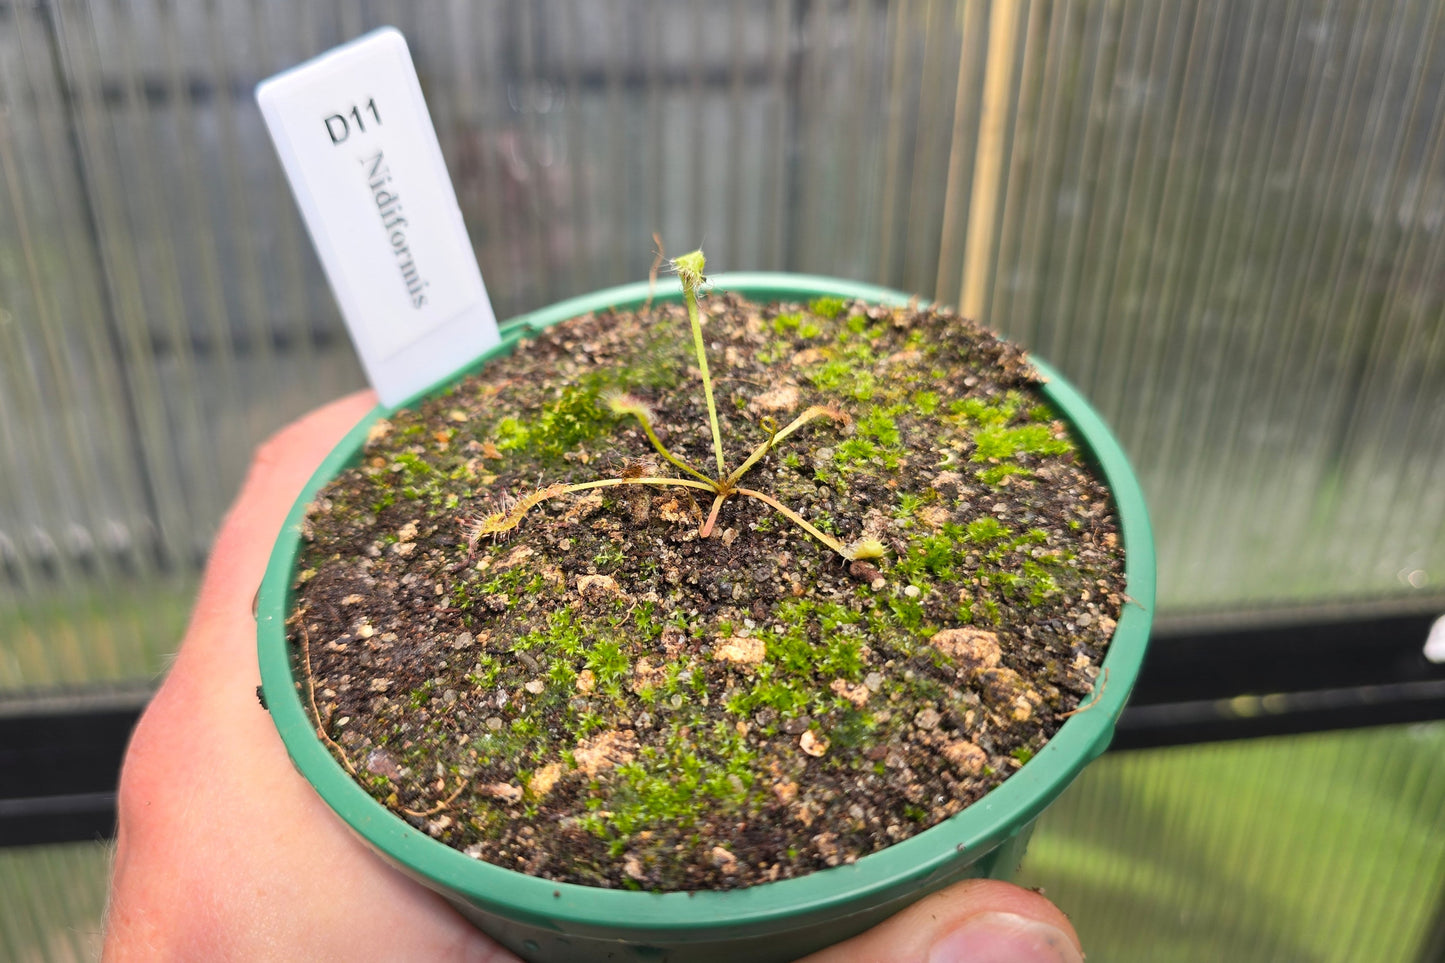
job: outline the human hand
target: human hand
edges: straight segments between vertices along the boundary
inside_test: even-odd
[[[218,535],[185,639],[171,671],[142,717],[132,737],[120,782],[117,850],[103,960],[115,963],[132,960],[463,960],[478,963],[512,963],[516,958],[471,926],[437,896],[384,862],[357,839],[294,770],[268,715],[255,702],[259,675],[251,601],[265,569],[273,541],[298,493],[326,453],[376,402],[367,391],[331,403],[281,431],[258,450],[243,488]],[[1040,895],[997,881],[968,881],[934,894],[864,934],[807,958],[809,963],[969,963],[1074,963],[1082,960],[1076,935],[1064,915]]]

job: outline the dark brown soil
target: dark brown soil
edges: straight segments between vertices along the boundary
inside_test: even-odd
[[[375,427],[360,464],[338,476],[310,511],[292,629],[297,661],[333,751],[373,795],[415,826],[479,859],[558,881],[661,890],[739,887],[845,863],[926,829],[981,797],[1028,760],[1090,691],[1122,602],[1122,556],[1110,497],[1078,457],[1065,427],[1030,388],[1037,378],[1020,351],[950,313],[824,302],[767,308],[718,294],[704,303],[706,336],[729,471],[767,438],[763,418],[785,424],[811,404],[835,405],[852,417],[847,426],[819,418],[782,441],[743,479],[847,543],[870,536],[889,548],[881,560],[848,562],[758,499],[730,497],[710,538],[698,537],[712,498],[704,490],[626,485],[558,496],[535,506],[506,540],[483,538],[469,551],[469,524],[546,485],[639,475],[682,475],[655,454],[637,420],[613,415],[599,399],[620,388],[650,404],[663,443],[709,476],[716,467],[688,324],[681,306],[589,316],[556,328],[447,393]]]

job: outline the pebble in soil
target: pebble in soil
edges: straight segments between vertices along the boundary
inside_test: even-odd
[[[508,540],[483,539],[469,552],[465,520],[492,512],[542,485],[664,471],[638,423],[608,413],[602,397],[620,389],[648,402],[663,443],[706,473],[716,465],[683,308],[589,315],[551,329],[456,387],[374,426],[361,459],[323,490],[308,513],[291,630],[300,674],[309,667],[320,724],[368,791],[415,826],[474,857],[551,880],[664,891],[739,887],[846,863],[926,829],[975,801],[1026,762],[1091,690],[1123,600],[1123,553],[1109,493],[1079,457],[1071,434],[1033,388],[1038,377],[1021,351],[946,310],[874,307],[831,299],[768,308],[718,294],[705,302],[705,331],[729,470],[764,440],[763,418],[784,423],[811,404],[837,405],[852,417],[848,426],[818,419],[785,440],[747,474],[745,485],[771,494],[844,542],[868,535],[889,547],[885,559],[848,563],[759,501],[730,498],[710,538],[698,538],[709,496],[683,488],[612,487],[555,498],[534,508]]]

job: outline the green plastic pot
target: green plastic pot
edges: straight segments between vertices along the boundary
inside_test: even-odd
[[[261,674],[267,705],[295,766],[340,818],[386,859],[445,898],[478,927],[528,960],[789,961],[861,932],[929,893],[967,877],[1009,878],[1016,870],[1036,820],[1090,761],[1107,748],[1146,651],[1155,591],[1155,558],[1152,534],[1140,486],[1118,443],[1086,400],[1049,366],[1034,360],[1047,381],[1041,391],[1069,423],[1114,495],[1126,554],[1127,590],[1129,597],[1104,660],[1107,684],[1097,689],[1089,707],[1068,719],[1053,738],[1027,764],[979,801],[935,827],[848,865],[734,891],[661,894],[600,889],[531,877],[473,859],[416,830],[370,797],[342,768],[318,739],[299,695],[283,626],[290,607],[304,509],[326,482],[357,459],[372,424],[396,410],[377,407],[333,449],[297,500],[276,543],[258,598],[258,638]],[[893,305],[909,304],[910,295],[869,285],[814,276],[748,272],[713,278],[714,287],[764,302],[833,296]],[[503,324],[503,344],[430,390],[444,387],[511,350],[518,339],[589,311],[640,306],[649,296],[648,285],[640,282],[565,301]],[[655,300],[681,300],[676,283],[658,285]]]

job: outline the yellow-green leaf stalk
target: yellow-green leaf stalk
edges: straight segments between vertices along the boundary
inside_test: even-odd
[[[699,249],[673,259],[670,264],[682,283],[686,307],[693,334],[696,354],[703,384],[716,460],[718,477],[726,475],[720,430],[706,355],[697,299],[697,290],[706,280],[704,275],[705,257],[703,251]]]
[[[619,415],[631,415],[639,421],[646,435],[653,446],[667,461],[710,485],[714,481],[675,455],[661,442],[652,426],[653,415],[650,407],[636,397],[623,393],[608,393],[603,399],[612,412]]]

